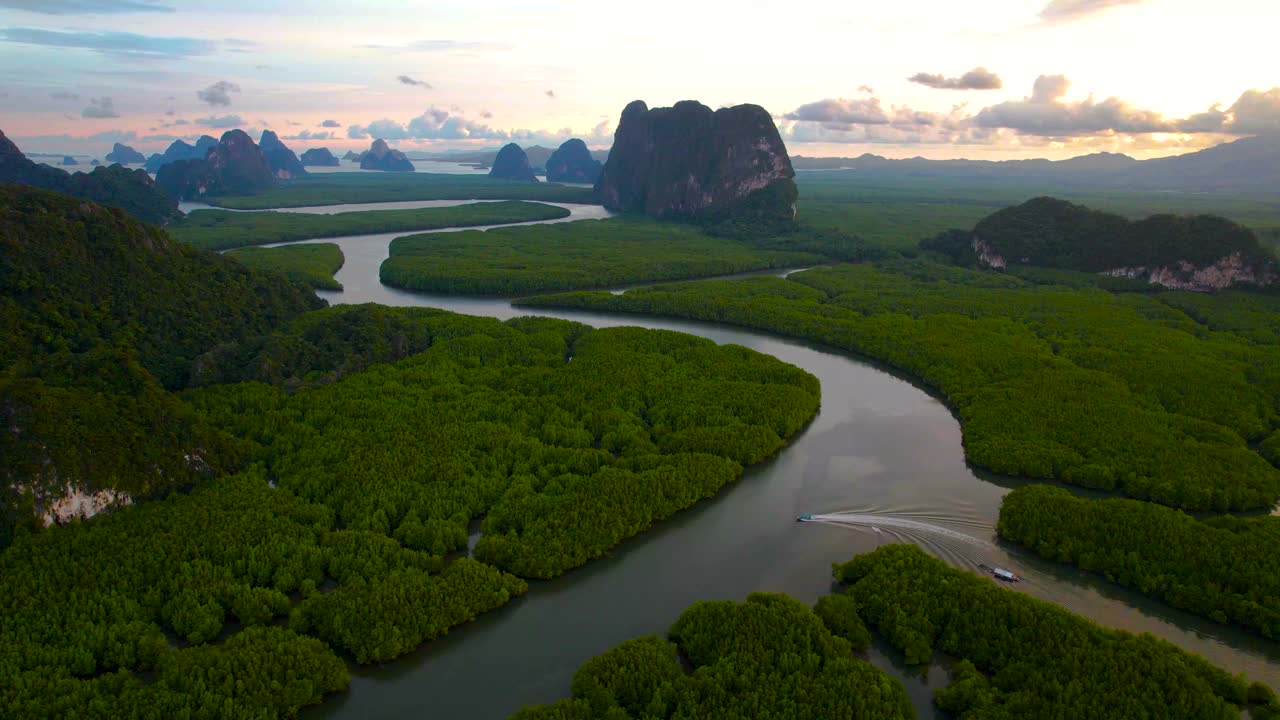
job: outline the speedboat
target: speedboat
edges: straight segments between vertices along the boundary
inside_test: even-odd
[[[810,521],[812,518],[812,514],[806,513],[807,514],[802,514],[796,517],[796,521],[801,522]]]

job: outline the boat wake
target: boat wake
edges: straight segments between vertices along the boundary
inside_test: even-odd
[[[1077,612],[1064,603],[1046,586],[1029,579],[1025,569],[1017,568],[1015,559],[994,543],[957,530],[917,518],[925,517],[993,532],[991,525],[971,520],[935,517],[912,513],[847,512],[817,513],[799,516],[802,521],[824,524],[862,532],[869,531],[892,538],[896,541],[912,543],[955,566],[999,579],[1019,581],[1019,585],[1031,595],[1056,604],[1071,612]]]

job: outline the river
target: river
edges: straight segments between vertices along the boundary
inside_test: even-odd
[[[882,532],[836,524],[795,522],[799,513],[887,513],[949,528],[994,545],[980,559],[1014,569],[1027,579],[1020,587],[1108,626],[1161,636],[1233,672],[1280,686],[1280,647],[1249,634],[1178,611],[1067,567],[1043,561],[999,542],[993,529],[1002,496],[1023,481],[980,473],[965,464],[958,421],[941,401],[895,373],[866,360],[813,344],[730,327],[648,317],[539,310],[536,314],[583,322],[598,327],[629,325],[680,331],[757,350],[807,370],[822,381],[822,408],[813,422],[773,459],[748,469],[739,483],[622,545],[615,554],[553,580],[532,582],[528,595],[388,665],[353,668],[350,690],[302,713],[304,717],[349,720],[425,716],[482,720],[504,718],[522,706],[569,697],[572,674],[582,662],[632,637],[665,631],[688,605],[703,599],[742,599],[753,591],[785,592],[810,604],[831,590],[831,565],[887,542],[911,538],[955,565],[974,568],[974,552],[960,550],[945,536],[899,535],[888,523]],[[377,277],[389,240],[405,232],[315,240],[339,244],[347,260],[337,276],[345,291],[318,293],[333,304],[374,302],[388,305],[432,307],[502,319],[531,314],[506,300],[419,294],[382,286]],[[868,653],[870,661],[904,682],[921,718],[943,717],[931,704],[932,692],[948,682],[943,665],[909,669],[894,650],[878,643]],[[575,219],[606,215],[598,206],[567,206]],[[332,212],[368,207],[330,206]]]

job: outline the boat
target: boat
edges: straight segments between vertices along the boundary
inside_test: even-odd
[[[812,518],[812,514],[806,513],[807,514],[802,514],[796,517],[796,521],[801,522],[810,521]]]
[[[988,566],[984,564],[979,566],[983,570],[990,572],[995,579],[1007,582],[1017,582],[1021,581],[1021,577],[1009,570],[1003,568],[992,566]]]

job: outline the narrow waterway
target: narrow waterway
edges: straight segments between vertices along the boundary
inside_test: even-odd
[[[631,637],[665,631],[685,607],[701,599],[742,599],[752,591],[784,592],[810,603],[831,590],[830,566],[887,542],[914,541],[959,566],[972,567],[979,561],[1012,568],[1027,579],[1021,588],[1111,627],[1156,634],[1233,671],[1280,686],[1280,647],[1243,632],[1211,623],[1077,572],[1001,545],[992,530],[1002,496],[1021,481],[975,473],[964,461],[959,424],[942,402],[892,372],[847,354],[793,340],[728,327],[658,318],[540,310],[536,313],[607,327],[625,325],[674,330],[751,348],[808,370],[823,383],[822,409],[812,424],[775,458],[749,469],[737,485],[627,542],[614,555],[549,582],[532,582],[529,595],[385,666],[355,668],[350,691],[303,713],[309,718],[505,717],[524,705],[568,697],[573,672],[585,660]],[[382,286],[377,275],[393,233],[317,240],[339,244],[347,260],[337,277],[345,291],[318,293],[334,304],[374,302],[390,305],[431,307],[504,319],[530,313],[503,300],[417,294]],[[931,691],[947,683],[944,669],[936,665],[923,671],[904,667],[896,653],[881,644],[870,649],[869,660],[904,681],[922,719],[936,716]],[[886,523],[881,532],[849,523],[796,523],[798,514],[841,512],[914,518],[916,523]],[[571,219],[605,215],[597,206],[579,206]],[[956,549],[954,531],[982,541]],[[922,532],[919,525],[943,526],[949,533]]]

